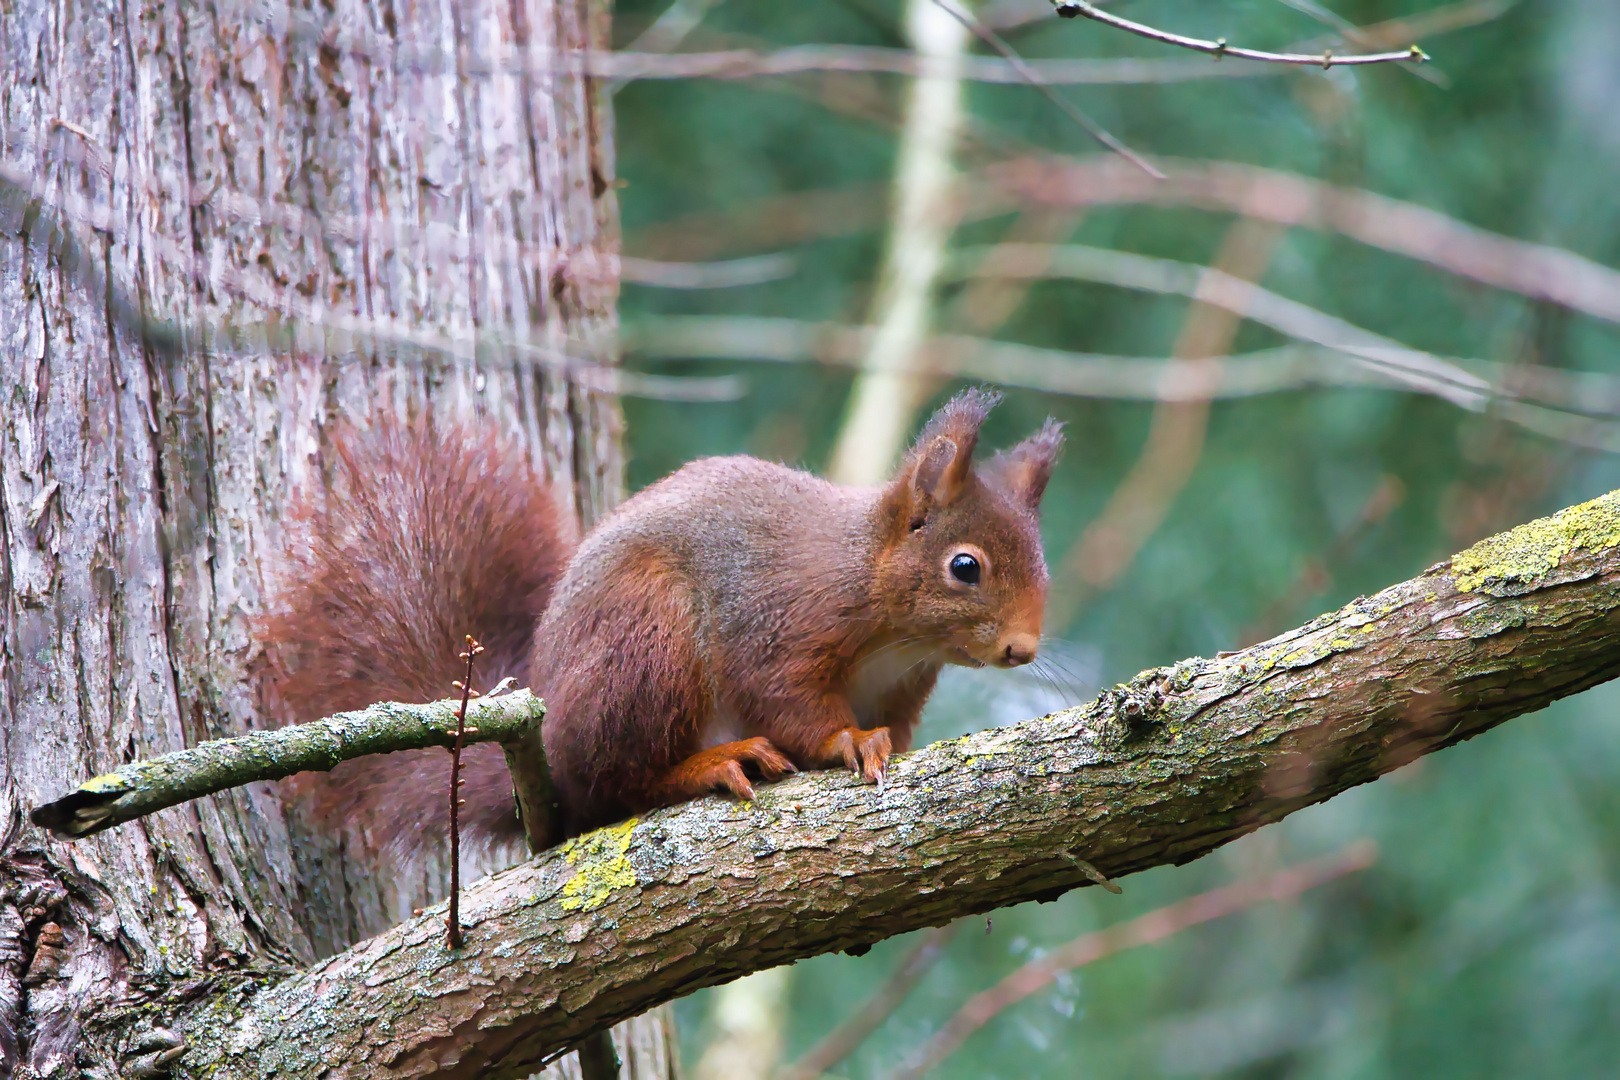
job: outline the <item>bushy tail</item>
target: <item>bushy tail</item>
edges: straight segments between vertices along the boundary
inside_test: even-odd
[[[469,633],[486,646],[475,671],[474,688],[485,692],[509,675],[523,685],[532,632],[568,556],[554,502],[519,450],[464,429],[419,421],[344,432],[335,441],[328,491],[298,498],[290,509],[287,552],[273,572],[270,604],[257,634],[268,658],[268,691],[283,718],[298,723],[382,701],[431,701],[452,697],[465,668],[459,657]],[[299,783],[320,819],[332,825],[359,825],[372,845],[407,851],[444,837],[448,828],[448,761],[443,750],[430,750],[364,758],[344,764],[322,779]],[[482,744],[466,752],[463,820],[469,839],[500,843],[522,839],[504,759],[498,747]]]

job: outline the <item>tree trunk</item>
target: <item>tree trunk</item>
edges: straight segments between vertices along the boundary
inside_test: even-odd
[[[587,525],[621,495],[622,465],[616,404],[549,360],[561,353],[610,363],[615,322],[617,225],[608,121],[590,80],[559,73],[556,56],[606,44],[607,0],[463,0],[440,8],[350,1],[287,8],[237,1],[75,5],[15,0],[0,10],[0,286],[0,589],[0,1076],[131,1075],[164,1066],[175,1040],[143,1018],[142,1002],[235,971],[299,967],[383,929],[444,892],[444,866],[392,874],[361,845],[307,834],[270,784],[221,795],[66,846],[25,825],[26,810],[86,776],[250,727],[258,714],[251,633],[287,492],[321,480],[322,451],[336,421],[429,411],[515,435]],[[668,1075],[668,1023],[656,1014],[619,1039],[638,1075]]]

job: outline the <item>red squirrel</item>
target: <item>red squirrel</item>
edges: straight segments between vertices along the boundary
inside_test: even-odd
[[[392,425],[336,439],[333,496],[294,515],[296,537],[259,636],[272,657],[271,690],[294,720],[305,720],[381,700],[439,700],[460,674],[459,645],[470,632],[488,648],[478,679],[488,685],[512,675],[546,701],[542,742],[568,836],[715,790],[752,799],[754,776],[770,781],[797,770],[843,766],[877,782],[892,753],[904,751],[943,664],[1013,667],[1036,658],[1048,578],[1038,531],[1038,506],[1064,438],[1056,421],[977,466],[973,461],[979,430],[998,395],[969,389],[934,414],[888,484],[871,490],[838,486],[802,471],[746,456],[698,459],[628,500],[567,552],[546,490],[518,455],[458,429]],[[317,791],[317,803],[330,818],[370,818],[377,839],[406,847],[445,831],[443,756],[421,751],[348,763]],[[466,761],[467,827],[485,841],[521,838],[502,753],[481,745]]]

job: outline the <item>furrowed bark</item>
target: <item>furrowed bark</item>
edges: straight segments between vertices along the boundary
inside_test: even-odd
[[[462,0],[446,6],[335,1],[311,5],[179,0],[0,2],[0,606],[0,1077],[156,1076],[176,1049],[149,1004],[299,966],[375,934],[446,888],[445,860],[436,853],[401,869],[356,826],[337,836],[271,785],[242,787],[64,845],[27,824],[26,812],[77,780],[262,726],[253,626],[281,551],[287,493],[323,489],[334,427],[428,414],[485,430],[521,447],[583,529],[622,496],[621,420],[600,381],[534,365],[534,350],[569,353],[588,371],[613,363],[618,232],[610,113],[591,80],[556,62],[608,46],[607,0]],[[628,1073],[669,1076],[670,1028],[656,1015],[618,1033]],[[355,325],[406,328],[408,335],[360,334]],[[419,70],[410,57],[444,57],[439,71]]]
[[[453,955],[445,949],[441,912],[433,911],[274,986],[243,976],[172,1010],[189,1047],[182,1064],[195,1075],[230,1077],[515,1077],[597,1029],[699,988],[826,951],[857,949],[895,934],[1022,901],[1050,899],[1089,881],[1077,858],[1113,878],[1162,864],[1187,862],[1271,821],[1620,673],[1620,491],[1483,542],[1416,577],[1245,651],[1149,670],[1080,708],[934,745],[894,760],[884,792],[837,771],[799,776],[765,788],[747,805],[712,797],[597,831],[475,885],[463,895],[467,948]]]

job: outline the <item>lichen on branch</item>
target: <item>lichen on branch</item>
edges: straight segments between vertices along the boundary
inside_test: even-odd
[[[1513,595],[1534,587],[1571,552],[1581,548],[1595,553],[1620,544],[1620,492],[1614,492],[1483,540],[1453,557],[1450,564],[1457,588],[1463,591],[1487,590],[1498,596]]]
[[[209,742],[148,761],[132,763],[87,781],[67,795],[33,809],[30,820],[62,839],[76,839],[198,797],[258,781],[281,779],[304,771],[327,771],[343,761],[367,755],[438,746],[449,749],[456,744],[458,700],[426,704],[383,703],[312,722]],[[465,743],[516,741],[541,722],[545,706],[526,689],[474,701],[468,710]]]

